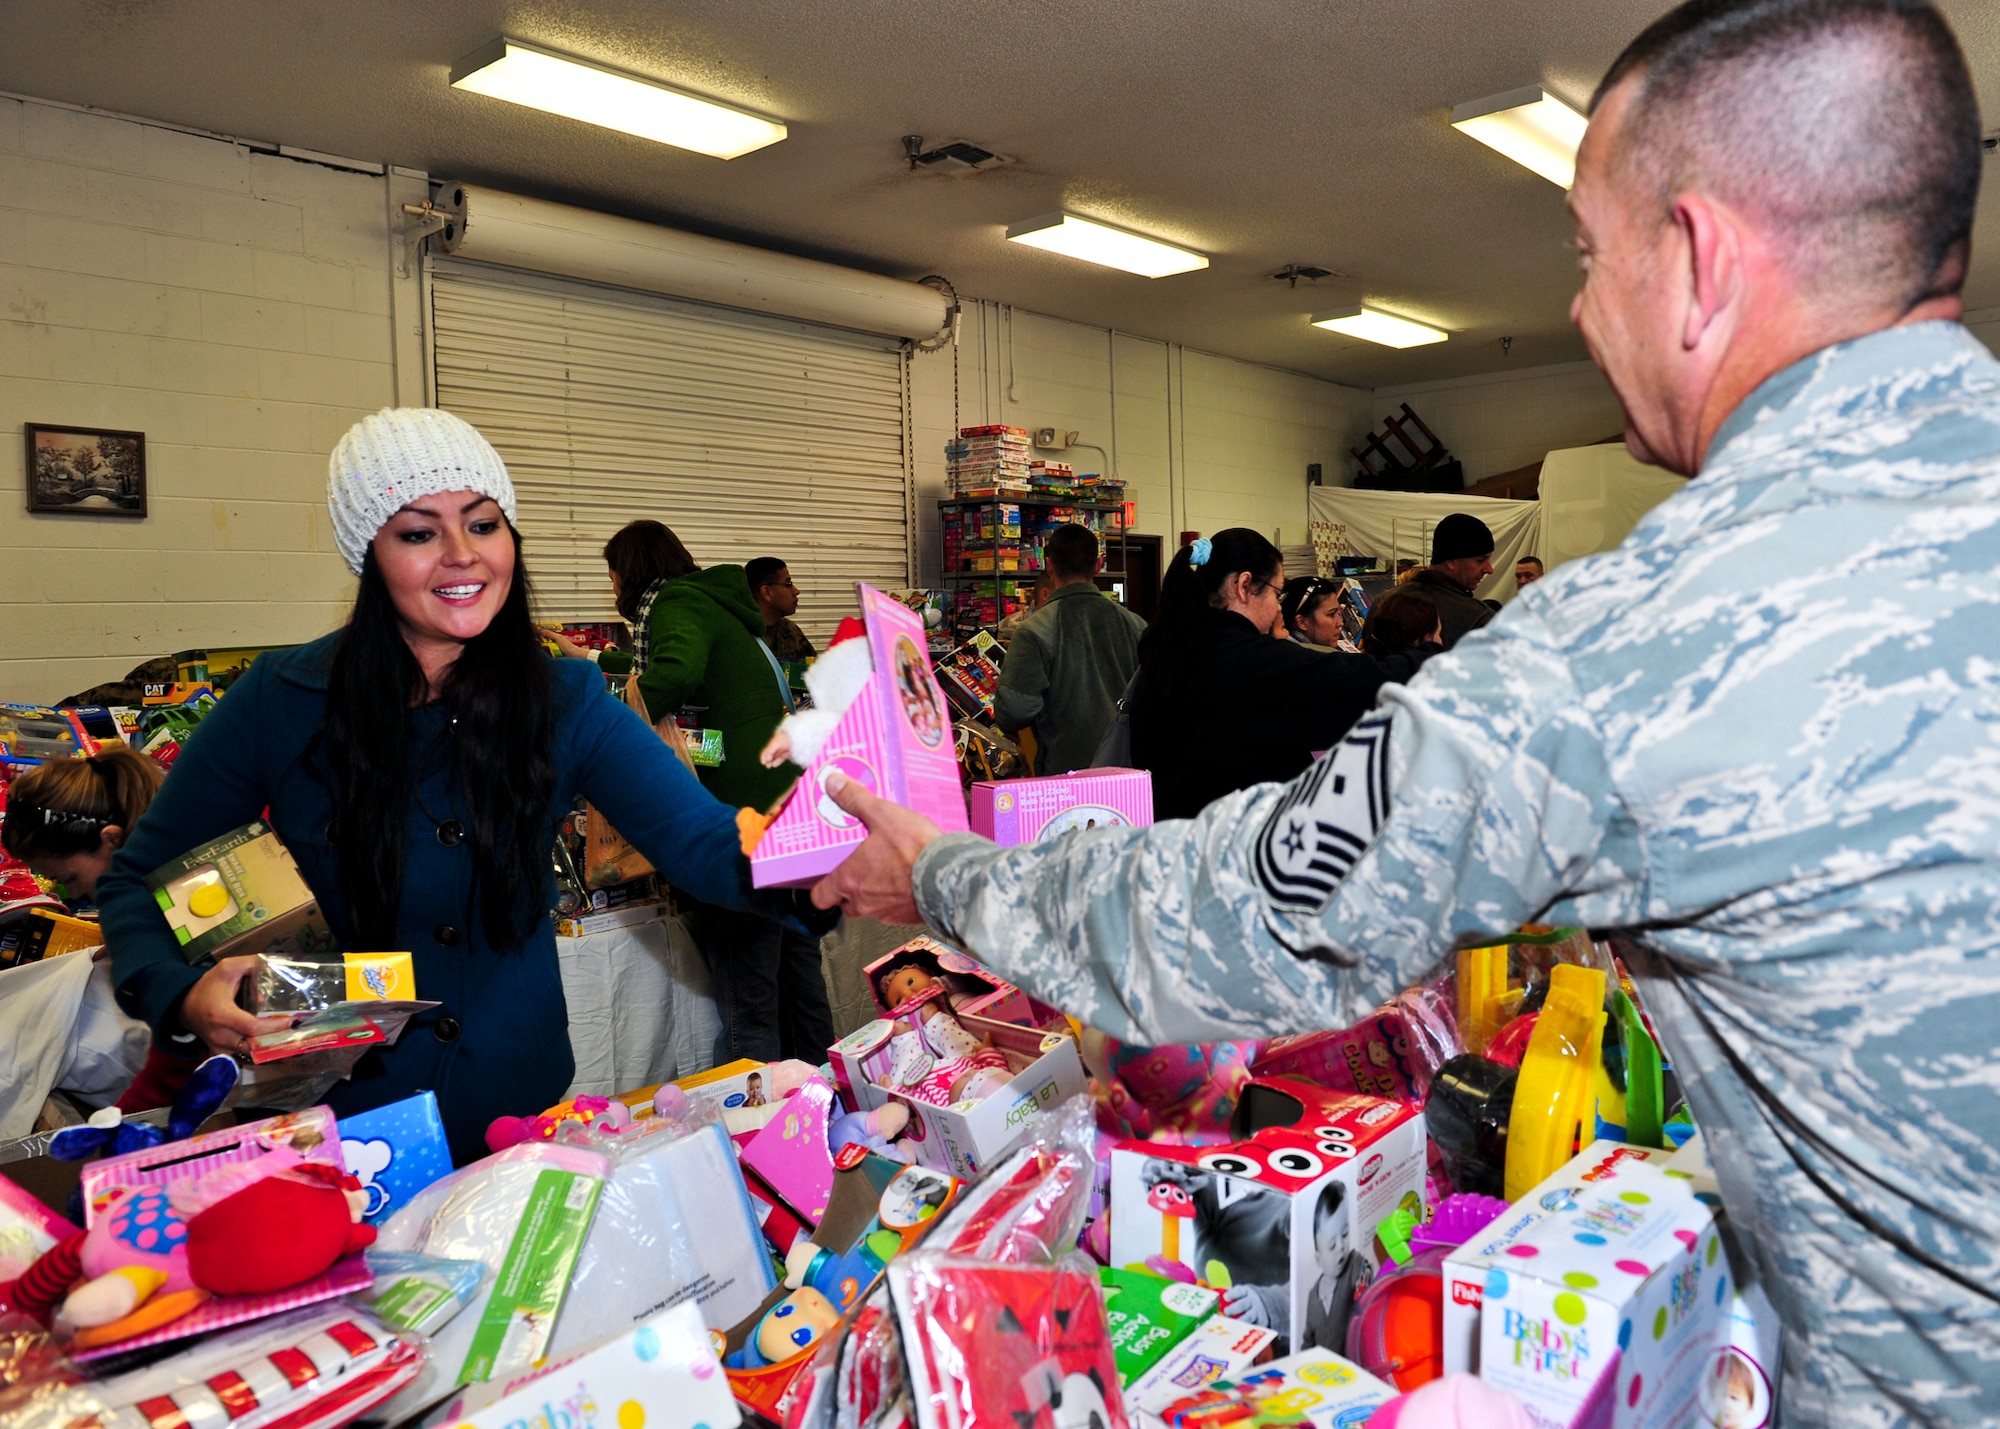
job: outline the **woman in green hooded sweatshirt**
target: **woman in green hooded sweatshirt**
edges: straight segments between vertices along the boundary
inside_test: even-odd
[[[764,619],[740,565],[699,566],[669,527],[644,519],[621,528],[604,547],[616,607],[632,626],[635,648],[631,655],[606,651],[598,659],[607,675],[635,672],[649,715],[658,722],[686,707],[700,707],[703,727],[722,734],[722,763],[696,770],[703,784],[724,804],[768,810],[799,773],[791,765],[766,770],[757,757],[788,710],[789,692],[781,669],[763,642]],[[687,900],[691,929],[717,983],[726,1056],[770,1061],[794,1057],[816,1064],[823,1060],[833,1032],[818,942],[774,920]]]

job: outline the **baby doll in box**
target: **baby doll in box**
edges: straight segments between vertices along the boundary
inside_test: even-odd
[[[871,974],[878,999],[900,1028],[891,1040],[889,1086],[913,1099],[941,1107],[979,1100],[1005,1087],[1013,1075],[1003,1054],[959,1022],[950,992],[933,970],[931,954],[915,951],[890,959]]]

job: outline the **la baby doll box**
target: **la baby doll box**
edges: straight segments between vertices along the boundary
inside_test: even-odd
[[[317,902],[287,850],[267,824],[256,821],[199,846],[153,871],[145,879],[189,963],[247,954],[280,955],[306,961],[324,961],[336,955],[338,949]]]
[[[1409,1104],[1320,1088],[1280,1077],[1247,1082],[1231,1123],[1232,1142],[1207,1148],[1129,1141],[1111,1151],[1111,1265],[1159,1269],[1162,1263],[1185,1267],[1198,1282],[1224,1292],[1223,1313],[1289,1328],[1279,1348],[1288,1352],[1316,1346],[1343,1350],[1355,1292],[1371,1280],[1385,1257],[1375,1238],[1381,1222],[1400,1209],[1423,1215],[1426,1156],[1423,1114]]]
[[[893,1100],[906,1105],[911,1117],[897,1144],[910,1150],[920,1164],[972,1180],[1016,1141],[1030,1119],[1087,1090],[1087,1078],[1074,1037],[963,1014],[958,1019],[965,1029],[981,1037],[1002,1054],[1012,1075],[1005,1084],[982,1098],[940,1107],[910,1096],[892,1079],[893,1041],[904,1029],[901,1022],[878,1018],[829,1047],[829,1058],[844,1099],[857,1110],[870,1111]]]
[[[975,783],[969,788],[971,830],[1004,846],[1051,840],[1074,830],[1149,826],[1154,821],[1151,774],[1140,770],[1105,768],[1059,775]]]
[[[1527,1194],[1523,1202],[1544,1214],[1496,1254],[1475,1254],[1447,1261],[1446,1305],[1453,1306],[1452,1284],[1479,1277],[1479,1377],[1514,1394],[1545,1429],[1567,1429],[1594,1394],[1601,1403],[1610,1388],[1608,1429],[1675,1429],[1700,1418],[1719,1359],[1728,1348],[1733,1280],[1710,1209],[1696,1199],[1687,1177],[1668,1174],[1663,1153],[1600,1140]]]
[[[874,670],[816,758],[808,765],[749,855],[754,887],[806,886],[837,867],[866,836],[866,830],[825,793],[825,780],[837,771],[871,792],[928,817],[946,832],[965,832],[968,827],[949,708],[929,664],[923,617],[863,582],[857,590]]]
[[[896,997],[884,989],[887,977],[907,967],[929,975],[945,987],[952,1008],[959,1016],[972,1015],[1057,1032],[1069,1025],[1061,1013],[1006,982],[967,955],[926,936],[918,936],[892,950],[864,967],[864,975],[879,1012],[886,1016],[909,997]]]

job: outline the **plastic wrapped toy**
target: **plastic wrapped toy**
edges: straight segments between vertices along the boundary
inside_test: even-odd
[[[1109,1130],[1118,1135],[1184,1145],[1213,1145],[1229,1139],[1229,1123],[1237,1101],[1267,1043],[1253,1041],[1150,1047],[1127,1046],[1095,1029],[1085,1029],[1080,1050],[1098,1086],[1102,1105],[1116,1120]]]

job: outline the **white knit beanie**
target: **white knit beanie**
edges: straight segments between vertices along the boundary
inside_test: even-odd
[[[447,491],[468,490],[494,499],[512,524],[516,511],[515,490],[502,458],[475,427],[447,411],[430,408],[386,408],[357,422],[342,438],[330,457],[328,501],[337,548],[352,571],[359,575],[367,548],[383,525],[399,510],[414,501]]]

